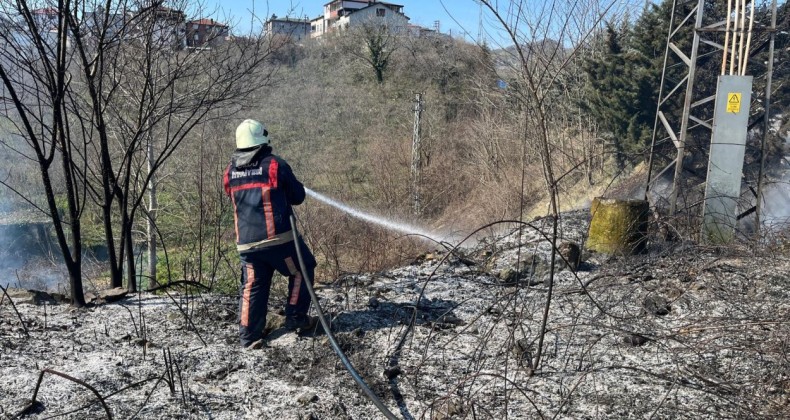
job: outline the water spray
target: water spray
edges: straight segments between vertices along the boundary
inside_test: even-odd
[[[385,218],[367,213],[350,207],[314,191],[308,188],[305,188],[307,194],[316,199],[324,203],[332,206],[358,219],[375,224],[390,230],[406,234],[415,234],[423,236],[440,243],[447,239],[447,235],[440,236],[435,233],[432,233],[420,228],[403,223],[385,219]]]

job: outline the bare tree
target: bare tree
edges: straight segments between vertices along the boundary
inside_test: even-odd
[[[518,109],[524,121],[523,132],[523,151],[534,150],[540,162],[552,221],[549,234],[552,247],[547,294],[542,314],[536,349],[531,365],[533,371],[539,369],[551,306],[554,274],[557,261],[558,231],[560,211],[559,185],[564,175],[557,172],[559,158],[564,152],[561,148],[553,126],[556,116],[553,112],[563,74],[569,70],[572,61],[615,2],[609,1],[600,4],[596,2],[581,3],[574,1],[555,0],[543,4],[537,8],[525,1],[503,2],[488,0],[479,0],[506,35],[507,41],[512,42],[513,66],[511,70],[515,81],[512,87],[512,96],[520,103]],[[522,203],[524,194],[522,178]]]
[[[368,20],[346,29],[346,33],[342,34],[344,50],[368,65],[374,71],[377,83],[383,83],[385,71],[389,68],[391,55],[400,47],[399,28],[393,28],[376,20]]]
[[[50,174],[49,166],[57,151],[64,163],[74,263],[67,260],[74,290],[77,286],[80,244],[79,220],[88,198],[100,208],[113,286],[121,286],[125,263],[129,290],[136,290],[133,229],[147,187],[157,171],[173,154],[199,123],[208,120],[211,110],[224,109],[227,115],[239,110],[250,93],[269,82],[273,67],[263,65],[271,52],[278,47],[271,38],[231,37],[220,31],[204,44],[207,48],[185,48],[186,10],[201,10],[199,3],[186,0],[164,7],[161,1],[143,3],[124,0],[63,0],[43,13],[57,17],[58,25],[53,31],[59,41],[55,50],[49,46],[50,32],[41,27],[29,1],[22,0],[7,6],[6,15],[23,17],[14,28],[3,33],[6,47],[2,67],[3,80],[9,92],[32,89],[26,79],[39,81],[26,96],[37,100],[39,106],[33,106],[28,99],[10,97],[24,126],[20,127],[42,165],[42,174]],[[51,122],[43,132],[55,140],[44,139],[29,120],[41,122],[51,113]],[[53,219],[59,219],[54,191],[49,213]],[[149,160],[147,145],[153,149]],[[68,248],[63,241],[64,254]]]
[[[78,149],[85,148],[86,144],[72,141],[72,130],[68,120],[68,92],[72,85],[68,70],[73,58],[68,49],[68,20],[65,13],[50,14],[34,13],[27,1],[19,1],[12,5],[4,3],[2,13],[7,16],[0,34],[3,48],[0,52],[0,75],[5,89],[2,101],[9,113],[4,115],[25,139],[29,149],[22,155],[37,162],[44,191],[45,206],[39,208],[51,218],[59,246],[69,275],[72,303],[80,307],[85,304],[82,286],[82,239],[80,219],[84,208],[85,191],[78,182],[78,173],[84,171],[85,163],[74,156]],[[68,10],[71,6],[70,0],[57,0],[58,10]],[[58,198],[65,196],[66,201],[65,214],[61,214]],[[58,173],[56,164],[59,160],[62,173]],[[32,204],[36,198],[29,198]]]
[[[211,110],[238,108],[250,93],[268,82],[273,68],[261,67],[271,52],[280,46],[274,38],[245,38],[223,43],[211,42],[215,47],[209,50],[201,49],[179,50],[177,37],[162,37],[162,33],[179,32],[181,23],[177,15],[173,17],[173,10],[186,9],[191,3],[185,1],[166,11],[157,3],[150,8],[139,12],[129,21],[134,25],[128,29],[132,36],[115,49],[110,59],[106,58],[105,75],[123,74],[123,77],[92,78],[92,84],[104,84],[105,90],[118,93],[113,98],[91,97],[93,102],[101,103],[106,101],[109,113],[117,124],[121,146],[112,163],[112,196],[102,195],[105,205],[116,199],[121,217],[119,255],[125,255],[130,289],[134,290],[135,269],[132,237],[133,223],[144,196],[145,188],[156,171],[173,153],[199,122],[206,120]],[[154,142],[153,160],[148,171],[144,154],[149,139]],[[86,80],[90,80],[92,59],[83,59],[83,70]],[[109,226],[105,212],[105,227]]]

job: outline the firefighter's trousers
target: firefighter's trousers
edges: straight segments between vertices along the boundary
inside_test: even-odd
[[[266,324],[266,318],[272,278],[275,270],[288,278],[288,293],[285,306],[285,314],[287,318],[305,316],[309,310],[310,298],[299,263],[293,241],[284,244],[240,254],[242,269],[240,288],[239,311],[240,344],[245,347],[260,339]],[[315,257],[300,238],[300,248],[309,279],[314,279]]]

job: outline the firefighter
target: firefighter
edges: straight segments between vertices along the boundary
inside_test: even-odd
[[[258,347],[263,344],[262,336],[265,325],[272,278],[275,270],[288,278],[288,295],[285,307],[285,328],[291,331],[304,331],[315,326],[315,318],[308,315],[310,299],[299,264],[290,223],[293,205],[300,205],[305,200],[305,187],[295,176],[286,161],[272,153],[268,132],[262,123],[248,118],[236,128],[236,149],[224,174],[224,190],[233,202],[237,249],[239,253],[242,267],[239,304],[239,320],[240,342],[243,347]],[[302,240],[298,240],[309,280],[314,278],[315,258]]]

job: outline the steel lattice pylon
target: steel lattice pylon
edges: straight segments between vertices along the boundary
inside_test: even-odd
[[[650,199],[650,193],[656,182],[665,177],[673,170],[672,185],[667,204],[670,216],[677,213],[679,195],[684,189],[704,182],[704,168],[694,167],[693,162],[707,162],[706,155],[713,125],[713,108],[715,96],[715,80],[700,80],[701,71],[708,77],[718,71],[724,49],[723,40],[727,32],[727,10],[711,1],[699,0],[674,0],[667,38],[652,139],[645,198]],[[750,55],[754,55],[768,48],[769,57],[767,68],[760,68],[759,63],[749,67],[756,78],[765,78],[765,95],[756,95],[762,102],[762,109],[752,115],[749,121],[749,129],[763,121],[765,125],[761,150],[768,132],[774,41],[776,29],[776,0],[772,0],[769,16],[770,22],[758,23],[754,26],[754,32],[765,36],[757,37]],[[761,188],[762,166],[759,175],[747,182],[758,185],[754,195],[759,196]],[[693,203],[685,202],[683,208],[687,210],[694,208]],[[693,30],[690,45],[686,43],[689,30]],[[675,148],[667,147],[670,140]],[[654,171],[654,166],[658,166],[659,171]]]

